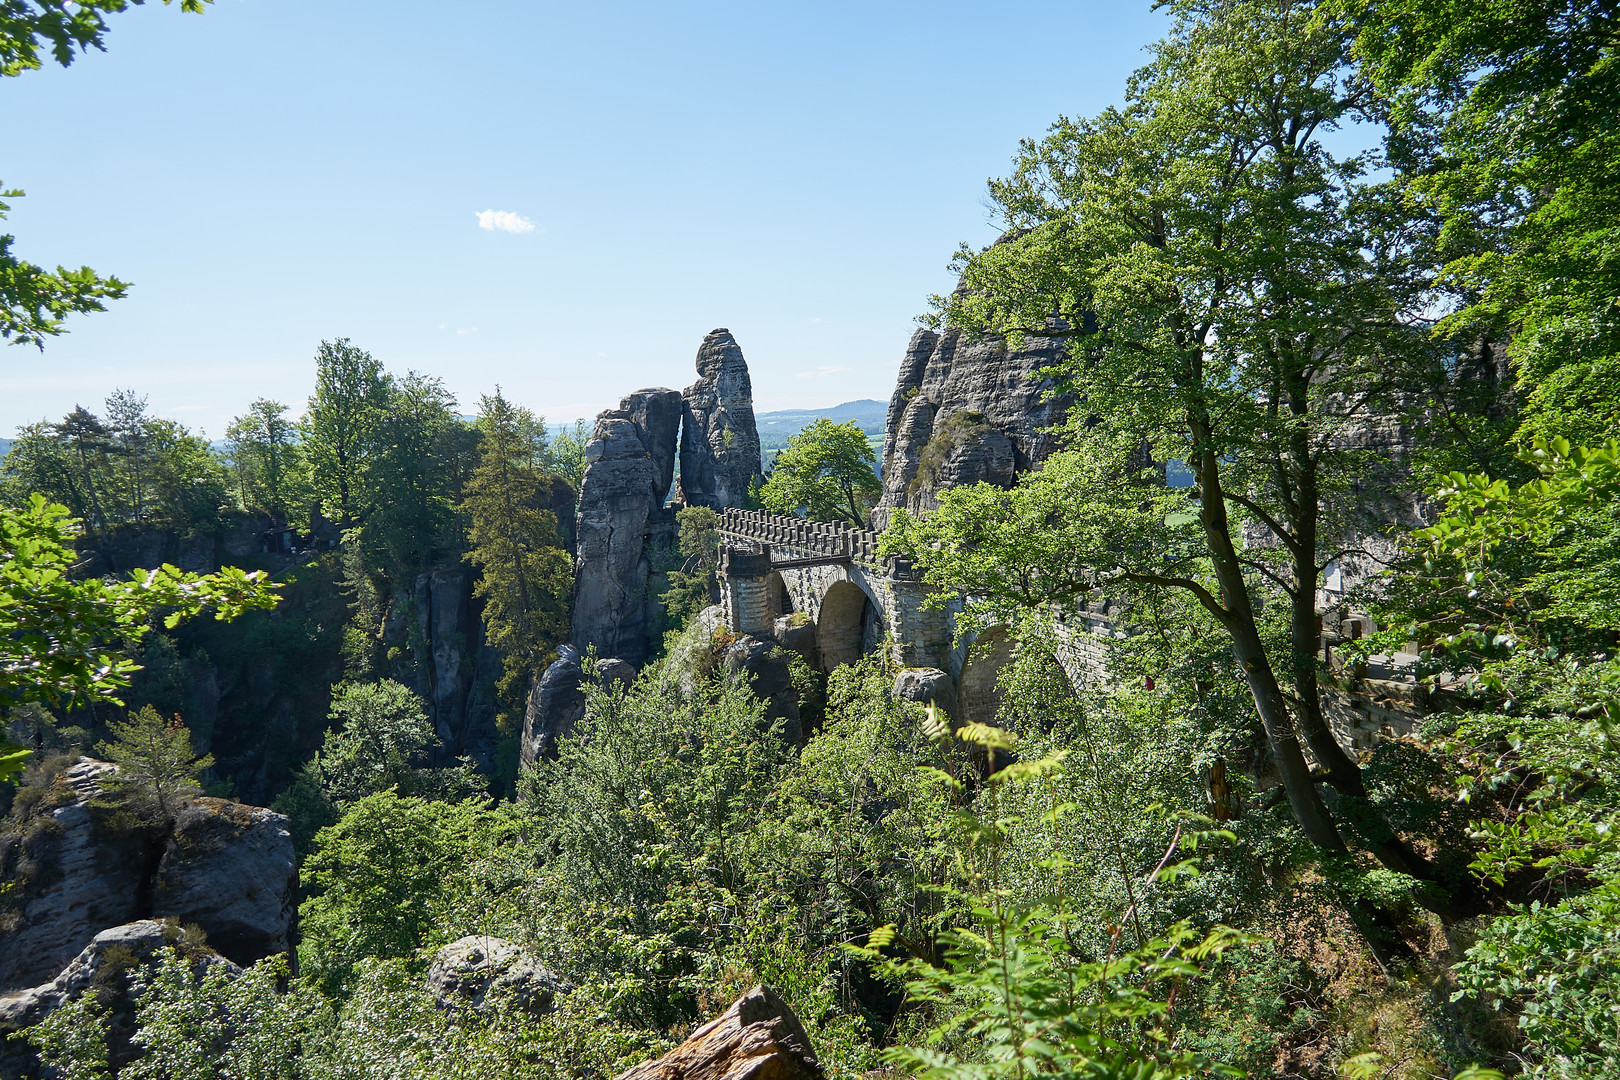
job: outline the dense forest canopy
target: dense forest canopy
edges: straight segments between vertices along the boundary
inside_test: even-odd
[[[1074,401],[1047,457],[1009,483],[949,488],[929,515],[895,512],[882,544],[950,615],[963,654],[998,657],[985,717],[938,696],[916,699],[888,641],[829,671],[787,648],[772,686],[717,607],[726,569],[716,508],[680,507],[641,597],[663,642],[643,668],[568,649],[575,513],[588,459],[583,426],[560,434],[495,387],[469,422],[436,375],[394,371],[347,338],[319,343],[307,407],[256,400],[216,445],[151,411],[133,389],[20,430],[1,468],[0,693],[7,695],[7,816],[0,828],[0,937],[14,930],[52,883],[63,770],[87,753],[119,765],[92,806],[105,835],[156,852],[200,793],[257,800],[284,814],[299,859],[298,930],[290,954],[228,971],[189,930],[145,964],[132,957],[16,1036],[20,1075],[78,1077],[603,1076],[662,1052],[758,982],[792,1003],[827,1074],[929,1077],[1620,1077],[1620,381],[1616,377],[1616,14],[1609,3],[1315,0],[1171,0],[1169,29],[1113,107],[1026,140],[989,194],[1002,239],[957,255],[963,287],[934,301],[935,325],[990,340],[1063,339],[1052,386]],[[882,489],[860,426],[823,420],[790,439],[759,498],[778,513],[863,525]],[[448,947],[475,934],[528,965],[470,1006],[433,981]],[[100,4],[57,26],[26,3],[0,18],[8,75],[38,63],[41,41],[100,43]],[[578,673],[579,721],[519,763],[523,728],[554,662]],[[59,289],[54,316],[95,309],[120,283],[35,277],[27,289]],[[1344,726],[1356,710],[1385,724],[1359,741]],[[0,277],[7,312],[36,302]],[[1166,485],[1166,462],[1185,463],[1192,488]],[[806,618],[781,611],[784,641]]]

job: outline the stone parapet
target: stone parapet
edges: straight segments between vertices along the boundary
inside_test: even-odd
[[[719,528],[723,541],[744,542],[769,545],[778,561],[789,559],[843,558],[872,567],[880,567],[888,561],[877,557],[880,533],[854,528],[843,522],[817,522],[756,510],[726,509],[721,511]]]

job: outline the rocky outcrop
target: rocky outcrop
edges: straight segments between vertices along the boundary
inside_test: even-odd
[[[791,654],[778,644],[745,634],[726,647],[721,655],[721,661],[727,671],[744,674],[755,696],[766,703],[764,718],[767,724],[780,723],[783,738],[795,745],[802,745],[805,741],[797,695],[793,686],[789,658]]]
[[[957,714],[957,698],[955,682],[947,672],[933,668],[905,668],[896,675],[893,690],[897,699],[925,705],[932,703],[953,720]]]
[[[243,963],[287,951],[293,912],[294,853],[286,817],[271,810],[213,798],[198,798],[181,805],[159,865],[153,891],[152,916],[196,924],[205,930],[211,947]]]
[[[793,1011],[773,990],[758,985],[734,1003],[721,1016],[698,1028],[679,1046],[659,1058],[633,1066],[615,1080],[822,1080],[824,1075],[808,1037]]]
[[[618,409],[601,412],[586,450],[587,470],[581,486],[572,639],[573,647],[581,652],[594,645],[598,654],[638,665],[646,658],[649,610],[656,601],[647,594],[651,567],[649,541],[673,528],[673,514],[664,507],[673,465],[676,433],[671,417],[681,398],[674,390],[659,389],[637,391],[623,399]]]
[[[6,1038],[46,1019],[51,1013],[90,992],[107,1012],[107,1045],[109,1062],[115,1069],[133,1060],[139,1051],[130,1041],[133,1025],[135,968],[152,968],[161,949],[170,945],[189,961],[198,977],[221,966],[231,978],[242,970],[201,943],[198,935],[185,930],[174,920],[141,920],[100,931],[52,981],[0,996],[0,1080],[19,1080],[40,1075],[39,1061],[25,1040]]]
[[[139,825],[92,801],[101,794],[99,779],[114,766],[82,759],[58,779],[46,807],[22,823],[20,842],[30,873],[16,874],[21,862],[8,852],[4,858],[22,893],[0,938],[0,991],[33,986],[52,978],[103,929],[157,916],[199,926],[228,958],[244,965],[287,949],[293,911],[294,851],[286,817],[269,810],[206,797],[184,800],[168,826]]]
[[[426,704],[439,740],[438,763],[447,764],[466,755],[489,768],[499,740],[493,686],[499,672],[499,656],[486,644],[480,610],[472,592],[476,575],[460,560],[442,563],[415,577],[410,593],[397,592],[389,605],[380,637],[384,643],[408,650],[404,659],[393,666],[392,676],[418,694]]]
[[[559,650],[559,658],[534,682],[527,704],[521,742],[521,762],[526,767],[542,757],[555,757],[558,740],[571,734],[575,726],[585,715],[587,701],[583,686],[584,676],[582,657],[574,647],[564,645]],[[627,685],[635,678],[635,668],[626,661],[615,658],[605,658],[595,662],[594,672],[597,683],[603,686],[616,682]]]
[[[502,938],[475,935],[464,937],[437,950],[426,974],[426,986],[440,1008],[453,1012],[464,1008],[481,1013],[504,1003],[535,1016],[552,1012],[556,995],[563,989],[556,977],[542,967],[520,947]]]
[[[940,334],[924,329],[913,335],[903,358],[895,391],[890,403],[883,456],[883,493],[872,517],[874,529],[885,529],[895,508],[925,514],[937,506],[937,493],[948,488],[983,481],[1009,487],[1017,473],[1039,466],[1054,446],[1045,429],[1061,420],[1071,401],[1064,397],[1045,400],[1052,383],[1036,373],[1061,359],[1065,345],[1057,338],[1028,337],[1014,350],[995,337],[970,338],[955,328]]]
[[[681,502],[718,508],[743,506],[750,486],[763,483],[759,442],[753,406],[751,379],[741,350],[728,329],[718,328],[707,334],[696,356],[699,379],[683,392],[684,407],[680,442]]]
[[[136,921],[101,931],[70,961],[52,981],[0,996],[0,1033],[13,1032],[37,1023],[63,1005],[79,997],[96,982],[110,963],[149,962],[162,947],[182,944],[184,932],[176,921],[148,920]],[[216,954],[204,953],[193,958],[207,968],[223,965],[230,973],[239,973],[241,968]],[[201,951],[196,945],[186,945],[186,952],[195,954]]]

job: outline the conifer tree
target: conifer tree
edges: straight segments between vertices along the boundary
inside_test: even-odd
[[[197,778],[215,763],[211,754],[197,756],[191,740],[191,734],[177,715],[166,721],[152,706],[146,705],[124,722],[110,721],[112,741],[98,744],[97,751],[104,759],[118,766],[118,772],[103,782],[112,793],[130,802],[147,804],[155,808],[162,822],[172,821],[181,799],[202,792]]]
[[[465,557],[481,571],[474,593],[484,599],[487,640],[502,652],[504,671],[499,690],[506,699],[521,693],[525,680],[541,668],[567,634],[572,592],[571,565],[560,539],[555,516],[548,508],[553,477],[536,468],[532,432],[537,426],[528,411],[507,401],[497,388],[495,395],[481,397],[479,425],[483,434],[481,461],[468,482],[461,509],[467,518],[470,550]]]

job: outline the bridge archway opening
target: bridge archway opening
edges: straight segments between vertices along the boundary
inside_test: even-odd
[[[864,590],[849,581],[836,581],[828,590],[821,602],[816,638],[824,670],[830,671],[840,665],[858,662],[868,649],[868,625],[874,622],[874,606]]]
[[[780,572],[771,572],[766,583],[766,602],[772,619],[792,613],[794,609],[791,594]]]
[[[1014,657],[1015,643],[1004,627],[994,627],[980,634],[972,644],[958,681],[958,709],[960,721],[996,725],[1004,696],[998,678],[1002,670]]]

